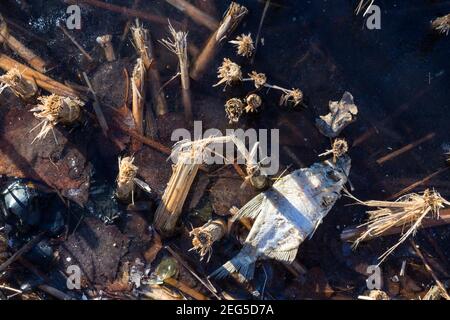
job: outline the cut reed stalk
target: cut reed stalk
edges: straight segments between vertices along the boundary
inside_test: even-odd
[[[133,72],[131,79],[132,89],[132,112],[135,123],[136,130],[139,134],[144,135],[144,114],[145,92],[145,67],[142,59],[138,58],[135,66]],[[132,144],[132,148],[133,152],[138,151],[142,146],[142,142],[133,138]]]
[[[191,96],[190,88],[189,67],[189,60],[187,50],[187,33],[182,31],[176,31],[169,22],[169,28],[172,38],[173,39],[164,39],[160,42],[170,51],[177,55],[179,62],[180,75],[181,79],[182,93],[182,101],[184,109],[185,117],[186,121],[191,122],[193,119],[193,114]]]
[[[116,194],[117,198],[121,200],[127,200],[131,197],[133,200],[134,187],[135,185],[134,180],[137,174],[138,167],[133,164],[134,160],[134,157],[125,157],[123,158],[119,158],[119,171],[117,179],[117,183]]]
[[[194,229],[188,234],[192,237],[192,243],[193,247],[189,250],[194,250],[198,252],[202,260],[207,254],[208,256],[207,260],[208,262],[212,254],[212,247],[213,243],[220,240],[225,235],[227,231],[227,227],[224,221],[219,219],[207,222],[205,225]]]
[[[18,97],[22,99],[27,100],[35,96],[38,90],[37,86],[35,82],[28,81],[24,78],[22,76],[17,68],[14,68],[9,70],[6,74],[0,76],[0,93],[6,88],[8,88]]]
[[[191,77],[196,80],[200,79],[203,75],[216,54],[219,44],[226,38],[230,36],[248,12],[247,8],[234,2],[231,2],[218,28],[209,38],[206,44],[197,58],[191,71]]]

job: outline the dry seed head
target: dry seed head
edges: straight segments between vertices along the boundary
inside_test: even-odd
[[[234,2],[231,2],[220,24],[220,26],[216,33],[216,41],[220,41],[224,38],[231,34],[243,18],[248,12],[247,8]]]
[[[64,97],[54,94],[51,95],[38,97],[39,104],[31,110],[36,118],[44,120],[39,124],[43,124],[41,130],[33,141],[33,142],[37,139],[45,138],[45,137],[50,130],[59,123],[68,124],[75,122],[81,117],[81,108],[85,104],[77,98]],[[32,132],[36,127],[31,130]]]
[[[283,105],[287,106],[288,104],[292,103],[294,107],[303,102],[303,93],[300,89],[296,89],[292,88],[294,89],[285,92],[281,97],[280,101],[280,105]]]
[[[238,98],[232,98],[227,101],[225,105],[225,109],[227,116],[229,119],[229,123],[237,123],[243,113],[244,109],[244,103]]]
[[[119,184],[124,184],[133,183],[134,179],[136,176],[138,169],[138,167],[133,164],[134,160],[134,157],[126,157],[119,159],[119,172],[117,180]]]
[[[253,53],[254,49],[255,49],[253,41],[251,37],[251,36],[250,32],[248,35],[243,34],[239,36],[234,40],[228,41],[232,44],[234,44],[237,50],[237,54],[246,57],[250,57]]]
[[[318,156],[322,156],[326,155],[331,154],[333,155],[333,162],[336,162],[337,159],[342,156],[348,152],[348,144],[345,139],[336,139],[333,143],[332,145],[332,149],[325,152]]]
[[[222,65],[218,68],[218,76],[217,76],[220,80],[219,82],[214,85],[214,86],[218,86],[224,83],[229,86],[232,82],[240,81],[242,80],[242,76],[241,67],[237,64],[233,62],[229,59],[228,58],[224,58]]]
[[[251,80],[254,81],[254,84],[256,88],[259,88],[265,85],[267,81],[267,78],[265,74],[263,73],[257,73],[256,71],[253,71],[249,74],[248,74]]]
[[[449,14],[442,17],[437,18],[433,21],[432,22],[432,27],[439,32],[448,35],[450,31],[450,14]]]
[[[246,99],[247,106],[246,104],[245,110],[247,113],[252,112],[254,112],[261,106],[262,100],[260,96],[256,94],[250,94]]]

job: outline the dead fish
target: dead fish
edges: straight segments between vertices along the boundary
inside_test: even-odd
[[[232,272],[239,272],[245,279],[249,280],[253,278],[256,261],[260,259],[273,259],[290,263],[295,259],[299,245],[306,239],[310,237],[341,195],[342,190],[347,180],[351,165],[351,159],[346,155],[337,159],[336,164],[329,160],[314,164],[310,167],[299,169],[277,181],[272,188],[259,194],[250,201],[233,217],[233,221],[246,217],[256,219],[247,237],[239,254],[212,273],[210,277],[223,278]]]
[[[358,113],[358,107],[354,103],[354,99],[350,92],[345,92],[341,100],[339,101],[329,101],[329,108],[330,112],[326,115],[316,119],[316,126],[322,134],[329,138],[333,138],[337,137],[344,128],[348,125],[355,121]]]

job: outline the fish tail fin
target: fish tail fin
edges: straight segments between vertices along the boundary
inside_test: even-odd
[[[241,275],[248,281],[253,279],[255,268],[256,258],[252,255],[248,255],[243,249],[240,253],[217,269],[209,276],[218,279],[222,279],[232,273],[237,272]]]

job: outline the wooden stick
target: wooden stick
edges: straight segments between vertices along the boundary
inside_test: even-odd
[[[413,149],[414,148],[423,143],[434,138],[435,137],[435,133],[430,133],[428,134],[422,138],[415,141],[397,150],[392,152],[391,153],[380,158],[376,160],[377,164],[381,165],[383,163],[393,159],[398,156]]]
[[[106,136],[108,135],[109,128],[99,102],[96,92],[95,92],[87,75],[86,72],[83,72],[83,76],[88,86],[90,91],[94,98],[93,108],[102,129],[103,134]]]
[[[2,264],[0,266],[0,274],[4,271],[13,263],[25,253],[27,252],[35,246],[42,238],[45,232],[43,232],[36,236],[30,241],[23,246],[18,250],[7,260]]]
[[[424,219],[422,224],[420,228],[428,228],[446,225],[450,223],[450,209],[445,209],[440,211],[440,215],[439,219]],[[352,242],[359,238],[367,230],[367,226],[359,226],[357,227],[348,227],[343,230],[340,236],[341,240],[348,242]],[[379,237],[392,235],[399,234],[405,230],[401,227],[394,227],[389,229],[385,232],[377,236],[370,236],[362,240],[364,241],[371,240]]]
[[[95,0],[66,0],[63,2],[70,4],[85,4],[100,8],[106,10],[118,13],[124,15],[128,17],[133,17],[142,19],[151,22],[165,25],[167,22],[167,18],[162,16],[148,13],[140,10],[132,9],[115,5],[101,1]],[[179,26],[179,21],[175,23]]]
[[[422,261],[426,269],[429,271],[438,287],[441,289],[442,295],[446,300],[450,300],[450,297],[441,281],[438,278],[428,263],[427,260],[419,248],[414,241],[415,240],[411,240],[411,245],[415,251],[416,253]]]
[[[200,25],[204,26],[214,32],[219,26],[219,22],[214,18],[208,14],[202,11],[195,6],[188,2],[184,0],[165,0],[170,4],[175,7],[179,10],[187,15],[194,21]]]
[[[11,58],[4,54],[0,54],[0,68],[6,71],[8,71],[13,68],[17,68],[23,77],[27,80],[31,81],[35,81],[37,85],[43,89],[55,94],[68,97],[75,98],[82,98],[79,93],[75,90],[48,77],[37,71],[26,66]]]
[[[90,62],[93,62],[94,60],[90,54],[85,51],[85,50],[68,31],[62,24],[58,23],[58,26],[69,39],[77,48]]]
[[[444,167],[440,169],[420,180],[416,182],[405,188],[393,195],[388,198],[389,200],[396,199],[401,196],[408,193],[412,190],[421,185],[427,182],[436,176],[450,169],[449,167]]]
[[[31,66],[38,71],[44,73],[46,72],[47,63],[35,53],[10,34],[6,23],[0,14],[0,43],[5,43],[9,48],[15,52],[22,58]]]
[[[207,69],[210,63],[214,57],[217,51],[218,47],[222,40],[230,36],[242,20],[248,11],[245,7],[238,4],[232,1],[221,22],[219,27],[209,38],[201,53],[197,58],[191,71],[191,77],[196,80],[200,79],[203,75]]]
[[[186,284],[185,283],[175,279],[171,278],[164,279],[164,283],[168,284],[187,294],[197,300],[210,300],[206,296],[190,287]]]

